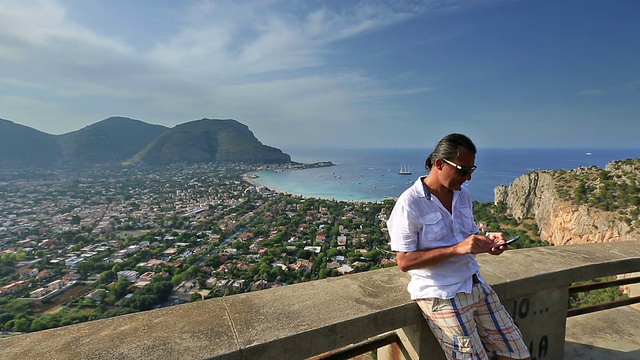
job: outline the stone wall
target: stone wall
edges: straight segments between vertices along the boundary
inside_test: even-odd
[[[404,342],[394,354],[401,354],[403,359],[437,359],[443,352],[432,342],[433,338],[416,304],[410,300],[406,290],[408,275],[395,267],[260,291],[229,296],[110,318],[0,339],[0,359],[46,359],[51,360],[102,359],[303,359],[320,354],[391,331],[399,331]],[[499,256],[478,255],[483,277],[491,283],[509,312],[513,315],[536,359],[561,359],[564,345],[567,288],[571,282],[637,271],[640,267],[640,241],[510,250]]]

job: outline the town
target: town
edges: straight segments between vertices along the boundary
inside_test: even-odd
[[[274,192],[251,181],[251,174],[262,170],[285,171],[332,164],[290,164],[286,165],[208,164],[191,165],[177,164],[166,167],[134,167],[104,166],[50,170],[20,170],[0,174],[0,330],[13,333],[28,332],[128,313],[243,292],[259,290],[395,265],[395,256],[389,251],[385,220],[395,202],[391,199],[383,202],[347,202],[304,197]]]

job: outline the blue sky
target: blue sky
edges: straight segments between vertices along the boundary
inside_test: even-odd
[[[262,143],[280,148],[431,147],[445,134],[458,131],[469,135],[481,147],[639,147],[640,120],[640,2],[632,0],[430,1],[284,1],[272,0],[238,1],[108,0],[58,1],[0,1],[0,117],[52,134],[64,134],[113,116],[123,116],[169,127],[201,118],[235,119],[247,125]]]

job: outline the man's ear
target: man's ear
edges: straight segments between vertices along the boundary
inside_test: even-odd
[[[442,159],[438,158],[435,159],[434,167],[438,169],[438,170],[442,170],[444,163]]]

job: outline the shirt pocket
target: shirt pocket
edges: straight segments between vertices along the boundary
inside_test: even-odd
[[[420,222],[421,222],[423,226],[422,233],[428,241],[438,241],[446,235],[446,230],[444,220],[439,212],[435,212],[426,215],[420,218]]]
[[[461,222],[460,230],[462,230],[465,234],[469,234],[474,233],[477,231],[472,210],[471,208],[467,207],[463,207],[459,209],[460,214],[459,218]]]

